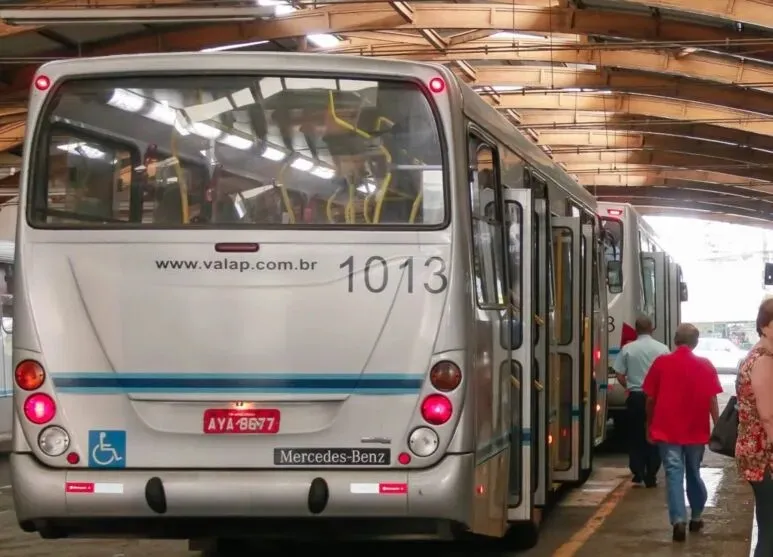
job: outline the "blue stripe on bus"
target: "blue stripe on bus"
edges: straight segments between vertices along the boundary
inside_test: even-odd
[[[609,348],[608,350],[608,354],[610,355],[614,355],[618,354],[621,350],[621,348],[620,347],[617,347],[613,348]]]
[[[13,391],[11,390],[0,390],[0,398],[11,397],[13,396]]]
[[[425,378],[425,374],[401,374],[397,373],[359,374],[232,374],[114,373],[61,373],[53,376],[54,383],[58,391],[64,393],[95,394],[116,394],[132,392],[155,393],[304,393],[346,393],[395,395],[415,393],[421,389]]]
[[[608,385],[607,383],[603,383],[598,385],[599,390],[603,391],[608,389]]]

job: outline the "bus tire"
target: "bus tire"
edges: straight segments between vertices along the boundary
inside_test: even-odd
[[[512,523],[509,530],[506,535],[504,540],[508,550],[515,550],[522,551],[534,548],[537,544],[539,540],[539,525],[532,520],[524,521]]]
[[[249,544],[246,540],[228,539],[218,538],[220,539],[213,540],[202,552],[202,557],[235,557],[239,555],[243,555],[248,554]]]

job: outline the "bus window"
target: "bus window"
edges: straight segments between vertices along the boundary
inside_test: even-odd
[[[601,216],[602,236],[607,272],[607,286],[610,293],[615,294],[621,293],[623,288],[622,261],[623,255],[623,223],[619,220]]]
[[[522,301],[523,289],[521,281],[522,265],[522,231],[523,209],[521,205],[508,200],[505,205],[505,214],[508,238],[508,262],[510,286],[510,298],[513,308],[513,322],[512,326],[516,329],[512,332],[514,341],[510,344],[512,349],[519,349],[522,338]]]
[[[558,344],[563,345],[569,344],[572,340],[573,304],[572,288],[573,282],[573,260],[572,253],[574,237],[571,230],[563,227],[555,227],[554,232],[554,252],[555,256],[554,267],[556,282],[557,310],[559,314],[556,324]]]
[[[439,128],[427,97],[416,84],[397,80],[351,80],[278,76],[222,75],[195,76],[169,75],[65,81],[52,95],[35,151],[49,154],[39,159],[32,181],[30,221],[31,225],[82,228],[131,226],[135,228],[244,227],[440,227],[447,220],[446,175]],[[60,127],[62,122],[90,133],[62,134]],[[117,137],[131,148],[116,149]]]
[[[644,296],[644,314],[650,317],[652,321],[653,328],[657,327],[656,320],[656,283],[655,260],[649,257],[642,257],[642,276]]]
[[[496,210],[497,205],[496,184],[496,169],[494,165],[493,149],[473,136],[470,142],[470,168],[471,180],[470,189],[474,243],[474,263],[477,298],[479,306],[501,306],[505,304],[504,280],[503,229],[500,212]]]
[[[521,157],[505,147],[501,149],[501,161],[502,183],[504,187],[511,188],[524,188],[524,179],[526,168],[525,162]]]
[[[69,126],[57,125],[51,128],[48,147],[47,170],[47,193],[46,198],[38,198],[33,206],[35,211],[42,210],[38,218],[53,224],[69,224],[81,222],[128,222],[130,217],[129,194],[132,182],[133,169],[138,163],[138,158],[129,146],[117,143]]]

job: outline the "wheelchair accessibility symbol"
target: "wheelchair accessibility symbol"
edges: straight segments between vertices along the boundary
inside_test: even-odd
[[[89,467],[112,468],[125,468],[126,464],[126,432],[121,430],[91,430],[89,433]]]

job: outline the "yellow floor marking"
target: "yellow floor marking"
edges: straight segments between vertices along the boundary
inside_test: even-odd
[[[555,551],[552,557],[573,557],[583,546],[588,540],[601,526],[623,499],[626,494],[634,484],[626,479],[621,482],[611,493],[608,498],[604,501],[590,519],[566,542]]]

